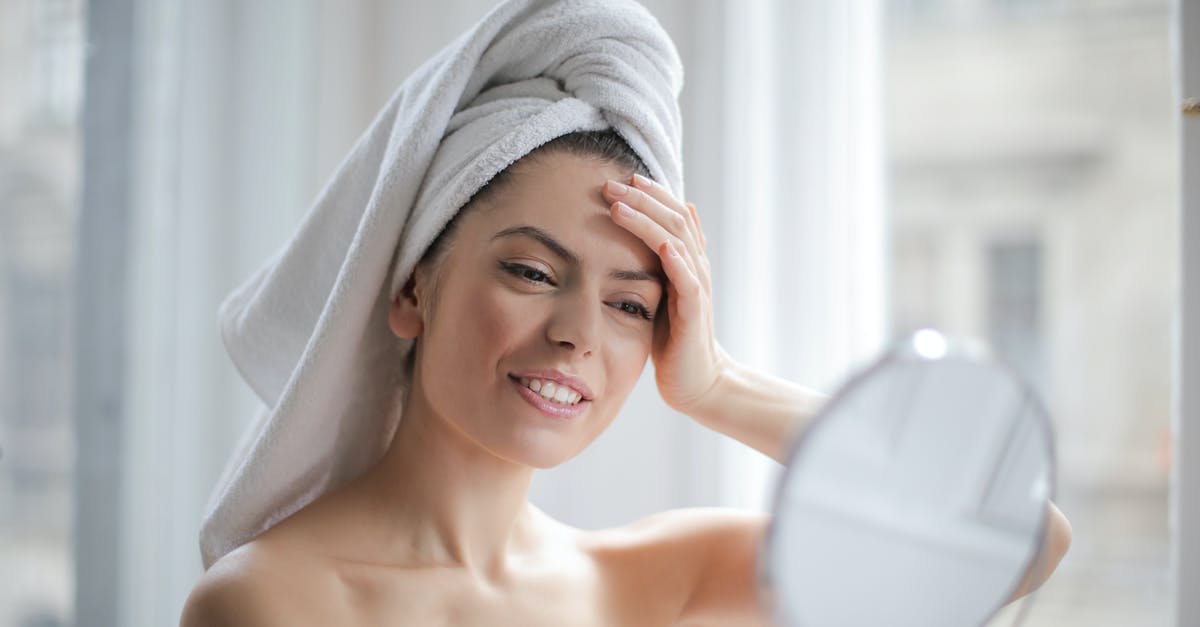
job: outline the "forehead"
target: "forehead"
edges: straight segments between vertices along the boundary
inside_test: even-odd
[[[586,262],[593,259],[608,266],[621,261],[625,265],[636,264],[648,269],[660,269],[657,255],[637,236],[611,219],[608,200],[602,195],[602,186],[607,179],[627,181],[628,175],[621,166],[603,160],[562,153],[553,153],[520,163],[512,181],[495,196],[485,211],[479,212],[473,228],[481,243],[488,244],[491,237],[505,228],[520,225],[531,225],[547,231],[578,254]],[[501,239],[532,241],[520,235]]]

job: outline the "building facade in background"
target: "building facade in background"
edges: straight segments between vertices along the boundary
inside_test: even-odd
[[[1056,428],[1059,478],[1057,501],[1074,526],[1073,546],[1052,580],[1039,593],[1028,624],[1053,626],[1167,625],[1169,608],[1167,518],[1173,324],[1178,294],[1178,139],[1174,134],[1167,0],[896,0],[891,6],[885,61],[892,247],[893,331],[929,326],[984,338],[1041,392]]]
[[[80,145],[79,116],[83,62],[83,5],[75,0],[5,0],[0,3],[0,137],[0,582],[0,626],[43,627],[72,624],[72,494],[74,449],[71,392],[72,363],[70,325]]]

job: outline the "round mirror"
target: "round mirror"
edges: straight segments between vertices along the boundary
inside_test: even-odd
[[[1052,433],[1045,410],[1031,388],[978,344],[951,340],[933,330],[921,330],[899,343],[837,391],[794,444],[775,496],[774,512],[760,565],[778,625],[785,627],[922,627],[983,625],[1010,600],[1039,550],[1049,500],[1053,495]]]

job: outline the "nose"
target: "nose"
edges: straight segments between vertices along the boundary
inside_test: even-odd
[[[602,322],[602,304],[595,299],[579,294],[562,297],[547,327],[547,337],[550,342],[567,350],[578,356],[586,356],[593,353],[599,338],[599,327]]]

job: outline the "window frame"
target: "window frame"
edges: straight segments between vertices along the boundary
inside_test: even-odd
[[[128,258],[128,228],[134,191],[130,171],[133,157],[134,61],[136,57],[135,0],[115,0],[86,11],[86,29],[89,52],[85,60],[81,129],[83,136],[81,186],[73,292],[74,402],[72,409],[77,453],[74,472],[74,614],[78,624],[118,625],[122,574],[122,461],[124,457],[126,322]],[[86,89],[90,84],[104,89]]]
[[[1176,331],[1178,340],[1176,357],[1174,437],[1170,506],[1170,522],[1172,556],[1170,573],[1175,617],[1174,624],[1180,627],[1200,624],[1200,596],[1184,592],[1200,589],[1200,456],[1187,454],[1192,451],[1200,451],[1200,388],[1187,383],[1200,381],[1200,116],[1181,116],[1180,127],[1181,170],[1180,245],[1180,297]],[[1175,61],[1180,108],[1184,98],[1200,98],[1200,5],[1194,2],[1177,0],[1172,6]]]

